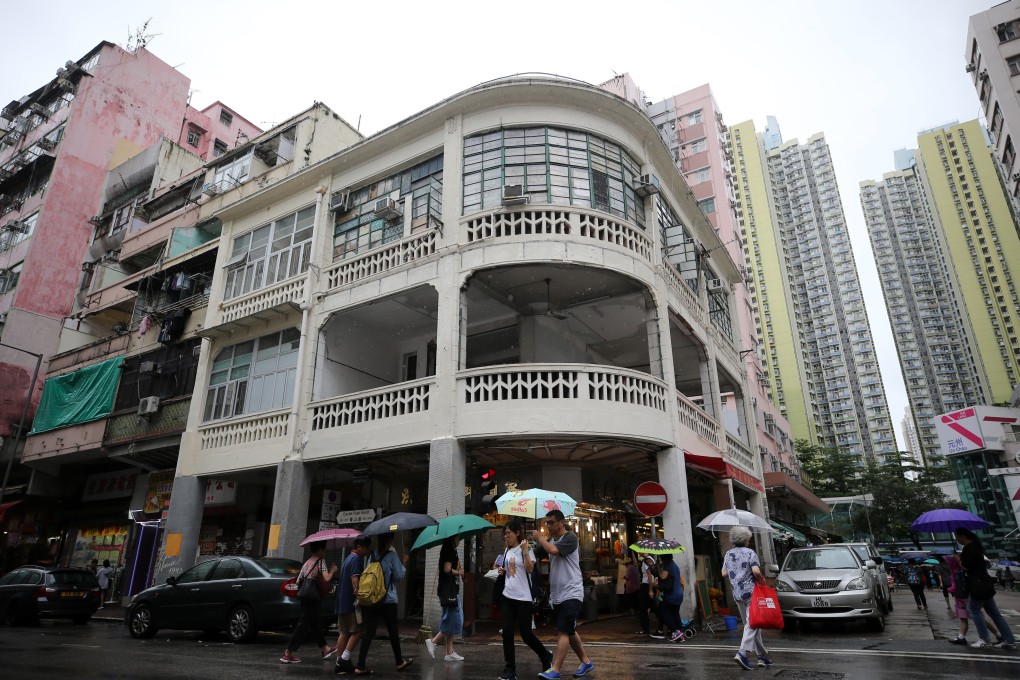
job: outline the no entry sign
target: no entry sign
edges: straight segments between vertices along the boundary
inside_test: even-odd
[[[665,490],[661,485],[656,482],[644,482],[637,487],[634,497],[634,502],[638,512],[648,517],[656,517],[661,515],[665,510],[667,503],[667,495]]]

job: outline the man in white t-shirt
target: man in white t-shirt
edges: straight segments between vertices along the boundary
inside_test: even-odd
[[[96,570],[96,577],[98,581],[101,592],[101,600],[100,609],[104,608],[107,601],[107,597],[115,570],[111,565],[109,559],[104,559],[103,566]]]

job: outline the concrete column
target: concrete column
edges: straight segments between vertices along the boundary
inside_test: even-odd
[[[696,605],[695,584],[695,567],[693,553],[693,523],[691,517],[683,450],[677,447],[671,447],[658,452],[658,464],[659,482],[666,490],[668,502],[661,519],[665,537],[677,541],[686,547],[687,552],[674,556],[687,585],[684,601],[681,607],[681,616],[685,619],[693,619]]]
[[[155,584],[163,583],[170,576],[176,576],[196,563],[198,553],[199,533],[202,520],[205,492],[205,481],[196,476],[177,476],[174,481],[169,509],[154,579]]]
[[[312,478],[311,470],[300,460],[292,459],[278,462],[277,474],[267,551],[267,556],[303,559],[304,549],[299,545],[307,534],[307,521]]]
[[[755,532],[755,535],[759,550],[761,561],[763,565],[771,564],[776,562],[773,543],[770,532]],[[750,510],[755,514],[767,520],[769,518],[765,504],[765,494],[758,492],[751,495],[750,502]]]
[[[465,496],[467,453],[466,445],[452,437],[443,437],[432,440],[430,446],[427,512],[436,519],[465,513]],[[435,595],[438,575],[440,547],[427,550],[426,560],[423,610],[425,614],[425,621],[437,632],[442,610]],[[464,559],[461,545],[461,559]]]

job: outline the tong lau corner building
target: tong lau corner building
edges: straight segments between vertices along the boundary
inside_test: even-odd
[[[638,483],[658,480],[669,494],[658,532],[689,547],[680,561],[688,581],[717,570],[717,538],[692,527],[703,515],[734,505],[767,517],[762,462],[733,293],[745,282],[648,116],[636,104],[597,87],[568,79],[521,76],[490,81],[450,97],[368,138],[320,102],[265,133],[219,103],[199,113],[187,105],[187,79],[163,64],[175,88],[163,87],[168,113],[135,139],[113,130],[108,151],[91,165],[88,206],[63,208],[77,231],[64,244],[40,240],[54,196],[29,193],[19,215],[40,204],[34,239],[25,239],[25,271],[73,268],[66,307],[52,303],[45,332],[18,329],[19,299],[10,300],[4,343],[48,352],[46,365],[31,396],[37,411],[17,467],[24,483],[9,495],[7,557],[83,565],[93,557],[121,564],[120,595],[125,598],[213,553],[303,557],[302,538],[347,517],[352,524],[399,510],[444,515],[481,511],[479,471],[495,470],[498,491],[539,486],[568,493],[580,502],[572,526],[581,536],[584,572],[616,575],[615,558],[651,529],[630,500]],[[66,131],[47,149],[60,109],[23,134],[42,151],[33,162],[56,174],[89,90],[152,55],[101,43],[95,65],[76,63]],[[400,600],[402,616],[422,611],[436,564],[423,552],[413,558]],[[477,545],[476,574],[496,557],[488,537]],[[24,100],[12,110],[13,125],[36,106]],[[63,75],[42,90],[61,96]],[[47,265],[48,248],[61,254]]]

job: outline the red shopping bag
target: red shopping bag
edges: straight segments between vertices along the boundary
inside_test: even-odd
[[[771,629],[780,630],[784,628],[784,622],[777,592],[774,588],[764,585],[755,584],[748,610],[748,627],[758,629]]]

